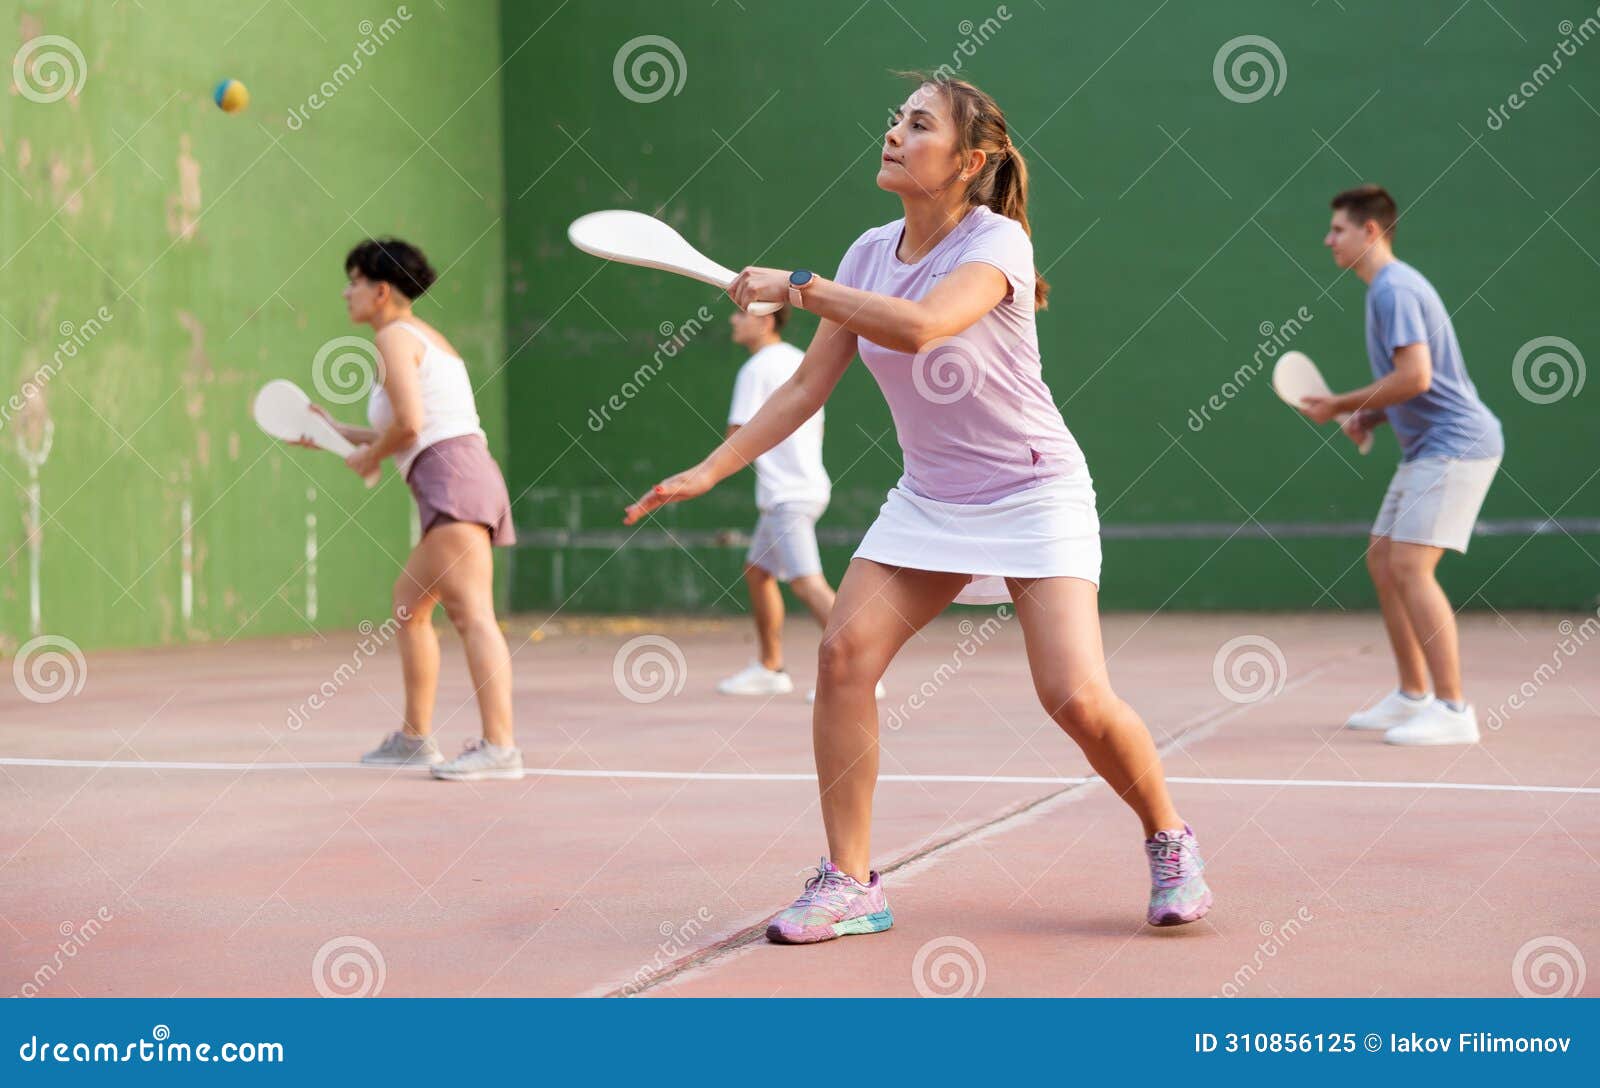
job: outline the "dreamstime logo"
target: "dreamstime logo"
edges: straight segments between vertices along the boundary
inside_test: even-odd
[[[322,345],[312,361],[312,381],[317,392],[332,403],[347,405],[362,399],[379,379],[383,364],[374,344],[364,337],[349,335],[333,338]]]
[[[680,648],[670,639],[656,635],[644,635],[632,639],[619,648],[613,661],[613,678],[617,690],[630,701],[643,704],[653,703],[682,691],[687,678],[686,660]]]
[[[22,985],[15,996],[25,998],[37,996],[63,968],[65,959],[71,959],[102,931],[104,925],[113,920],[114,916],[108,907],[104,906],[79,926],[68,920],[61,921],[57,929],[62,939],[58,944],[52,959],[40,965],[27,982]]]
[[[675,357],[712,322],[714,315],[706,306],[701,306],[689,319],[676,326],[668,321],[662,321],[657,330],[663,339],[649,361],[641,364],[623,384],[618,392],[611,394],[599,409],[590,409],[587,425],[597,434],[610,422],[612,414],[621,412],[665,366],[665,361]]]
[[[1496,732],[1507,723],[1513,712],[1522,710],[1544,687],[1560,673],[1566,662],[1600,632],[1600,611],[1595,616],[1589,617],[1580,625],[1570,620],[1562,620],[1557,627],[1561,637],[1550,660],[1539,665],[1530,679],[1526,680],[1499,705],[1491,708],[1486,716],[1485,727]]]
[[[940,64],[931,75],[934,83],[949,83],[964,67],[964,58],[970,58],[1000,30],[1002,24],[1010,21],[1014,17],[1004,3],[996,8],[995,16],[991,16],[976,24],[970,19],[962,19],[956,28],[962,37],[951,53],[951,60]]]
[[[1595,15],[1587,16],[1582,23],[1575,24],[1569,19],[1559,22],[1557,29],[1563,37],[1551,52],[1551,62],[1542,63],[1532,70],[1530,77],[1519,84],[1517,90],[1510,93],[1503,104],[1489,107],[1485,126],[1492,132],[1499,132],[1508,120],[1512,111],[1519,111],[1549,83],[1564,66],[1564,60],[1575,57],[1579,48],[1600,33],[1600,8]]]
[[[636,103],[652,103],[670,94],[679,95],[686,81],[687,67],[683,54],[674,41],[659,35],[641,35],[623,43],[613,59],[614,84],[624,97]]]
[[[314,957],[311,973],[315,989],[323,998],[376,997],[381,993],[386,977],[386,964],[383,956],[375,944],[361,937],[347,935],[334,938],[323,944]]]
[[[14,54],[13,77],[19,92],[23,97],[35,103],[48,104],[79,92],[86,82],[87,66],[84,54],[74,41],[62,35],[43,35],[29,40]]]
[[[44,704],[53,703],[82,691],[87,681],[87,666],[83,653],[75,642],[62,636],[41,634],[20,646],[13,662],[13,679],[18,690],[28,701]]]
[[[1259,974],[1267,961],[1273,958],[1316,917],[1307,907],[1301,906],[1292,917],[1277,926],[1269,920],[1262,920],[1257,926],[1262,939],[1258,944],[1251,960],[1241,965],[1215,996],[1227,998],[1237,997],[1255,976]]]
[[[362,620],[357,628],[362,637],[358,642],[348,661],[340,664],[331,677],[298,706],[291,708],[285,720],[286,728],[296,732],[308,722],[312,714],[323,709],[342,688],[359,673],[368,659],[375,655],[412,616],[412,610],[401,604],[381,626],[375,625],[369,620]]]
[[[1000,631],[1005,621],[1015,614],[1008,605],[1002,604],[996,610],[996,614],[977,625],[970,618],[963,618],[958,625],[958,632],[962,636],[948,662],[941,663],[929,678],[925,680],[885,716],[884,727],[890,730],[898,730],[907,722],[910,713],[922,709],[963,667],[965,662]]]
[[[1278,694],[1283,689],[1287,676],[1286,660],[1280,648],[1271,640],[1263,636],[1245,635],[1229,640],[1219,648],[1213,662],[1213,680],[1218,692],[1231,702],[1249,704]]]
[[[1555,936],[1543,936],[1527,941],[1518,950],[1512,963],[1512,979],[1517,993],[1524,998],[1581,996],[1586,980],[1586,963],[1581,951],[1571,941]]]
[[[980,995],[986,980],[986,963],[979,949],[972,942],[956,936],[946,936],[931,940],[922,945],[915,955],[912,966],[912,980],[917,993],[923,997],[975,997]]]
[[[291,132],[300,130],[312,112],[319,111],[350,82],[363,66],[363,58],[374,57],[378,49],[402,29],[402,24],[410,21],[413,15],[403,3],[396,9],[395,16],[391,16],[376,25],[369,19],[362,20],[356,28],[362,36],[351,53],[351,60],[342,62],[301,105],[291,107],[286,123]]]
[[[1213,413],[1220,413],[1269,362],[1274,360],[1283,350],[1315,317],[1307,306],[1302,306],[1290,317],[1275,325],[1270,321],[1262,321],[1257,328],[1261,339],[1250,361],[1240,365],[1222,385],[1217,393],[1211,394],[1199,409],[1190,409],[1187,425],[1190,430],[1198,434],[1211,419]]]
[[[113,320],[113,313],[102,305],[95,313],[77,325],[63,319],[56,328],[60,337],[50,360],[37,368],[23,383],[20,392],[13,394],[4,402],[0,402],[0,428],[9,422],[13,415],[20,412],[41,393],[50,380],[64,368],[66,361],[74,359],[103,329],[105,325]]]
[[[1524,399],[1535,404],[1549,404],[1580,393],[1586,381],[1586,366],[1578,347],[1571,341],[1559,336],[1544,336],[1526,342],[1517,352],[1512,365],[1513,385]]]
[[[1255,102],[1270,94],[1274,96],[1280,94],[1287,80],[1287,63],[1281,50],[1272,40],[1260,35],[1242,35],[1225,42],[1214,57],[1213,78],[1218,91],[1230,101],[1243,104]]]
[[[635,996],[689,949],[698,936],[712,920],[714,916],[709,907],[702,906],[693,917],[678,925],[666,920],[659,923],[658,931],[663,939],[657,948],[651,963],[643,965],[621,989],[622,996]]]
[[[923,398],[935,404],[946,405],[980,394],[984,383],[984,371],[981,357],[973,346],[957,336],[937,338],[924,346],[913,359],[912,376],[914,387]]]

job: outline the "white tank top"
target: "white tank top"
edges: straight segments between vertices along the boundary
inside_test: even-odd
[[[422,343],[425,352],[417,368],[423,409],[423,423],[416,441],[393,455],[399,473],[404,479],[416,457],[427,447],[450,438],[474,434],[483,436],[468,373],[463,360],[440,349],[421,331],[408,323],[397,321],[392,324],[408,331]],[[394,423],[393,409],[383,384],[374,384],[367,406],[369,426],[381,431]]]

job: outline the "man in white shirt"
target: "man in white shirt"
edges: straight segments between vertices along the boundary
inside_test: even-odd
[[[824,411],[820,409],[788,438],[755,460],[756,500],[760,515],[746,559],[745,571],[759,643],[759,657],[744,669],[717,684],[723,694],[776,695],[793,692],[793,681],[783,666],[782,629],[785,612],[779,581],[785,582],[824,628],[834,603],[834,591],[823,575],[814,525],[831,499],[831,483],[822,462]],[[785,342],[779,334],[791,311],[786,306],[772,314],[756,317],[737,310],[730,317],[732,340],[752,353],[737,373],[726,433],[730,437],[756,414],[769,397],[792,377],[805,355],[801,349]]]

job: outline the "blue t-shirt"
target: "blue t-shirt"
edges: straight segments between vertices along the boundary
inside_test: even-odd
[[[1369,287],[1365,303],[1366,343],[1375,380],[1394,372],[1393,353],[1402,346],[1426,342],[1431,356],[1431,384],[1426,392],[1384,409],[1407,462],[1423,458],[1479,459],[1503,456],[1504,446],[1500,422],[1483,403],[1467,373],[1456,334],[1442,300],[1431,284],[1412,267],[1396,259],[1380,271]]]

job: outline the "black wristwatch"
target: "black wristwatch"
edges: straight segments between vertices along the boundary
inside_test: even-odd
[[[815,274],[809,270],[797,269],[790,274],[789,281],[789,298],[790,304],[797,308],[803,308],[802,289],[816,279]]]

